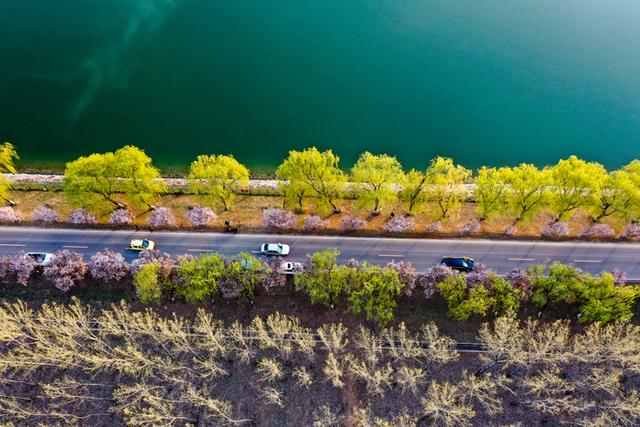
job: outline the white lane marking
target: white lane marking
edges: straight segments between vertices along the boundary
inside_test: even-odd
[[[404,255],[400,254],[380,254],[377,256],[384,257],[404,257]]]
[[[88,247],[89,246],[73,245],[63,245],[63,248],[76,249],[87,249]]]
[[[213,252],[216,250],[212,249],[188,249],[189,252]]]
[[[577,260],[573,260],[573,262],[578,263],[600,263],[603,261],[599,260],[587,260],[575,259]]]
[[[535,261],[535,259],[533,258],[507,258],[507,260],[512,261]]]
[[[13,247],[23,247],[26,245],[24,244],[14,244],[4,243],[0,243],[0,246]]]

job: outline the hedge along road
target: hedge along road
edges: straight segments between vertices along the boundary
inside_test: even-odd
[[[197,255],[209,252],[217,252],[227,255],[233,255],[244,251],[256,253],[263,242],[278,242],[290,245],[292,253],[285,259],[293,261],[303,261],[307,254],[330,248],[337,248],[340,252],[340,261],[344,262],[351,258],[376,264],[384,264],[392,260],[411,262],[417,270],[422,271],[439,262],[442,256],[469,256],[502,274],[515,267],[525,268],[530,265],[553,261],[573,264],[588,272],[595,273],[617,269],[626,273],[628,279],[635,281],[640,280],[640,243],[626,243],[560,242],[471,239],[419,239],[267,234],[231,234],[200,232],[156,232],[124,230],[15,227],[0,227],[0,254],[13,254],[21,252],[54,252],[61,249],[67,249],[84,254],[86,258],[106,248],[122,253],[130,261],[137,257],[137,253],[127,250],[130,240],[147,238],[155,241],[158,249],[174,256],[185,254]]]

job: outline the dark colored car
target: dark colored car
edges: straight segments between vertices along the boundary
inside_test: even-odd
[[[455,270],[466,272],[473,271],[474,267],[474,260],[470,258],[466,257],[445,257],[441,259],[441,263]]]

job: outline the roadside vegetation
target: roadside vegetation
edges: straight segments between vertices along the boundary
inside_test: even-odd
[[[105,289],[119,283],[132,301],[134,295],[142,304],[161,304],[178,300],[190,304],[206,303],[214,300],[255,302],[257,295],[275,295],[285,303],[287,298],[299,294],[305,295],[311,305],[322,307],[327,312],[339,309],[356,315],[373,326],[383,327],[391,324],[398,306],[419,305],[430,299],[439,299],[444,303],[451,319],[458,321],[502,316],[507,313],[535,312],[540,316],[549,309],[564,318],[577,319],[579,323],[608,322],[632,319],[640,287],[625,283],[624,275],[618,272],[605,272],[597,276],[590,275],[573,266],[558,263],[531,266],[528,270],[513,269],[503,278],[480,263],[472,273],[459,273],[443,265],[437,265],[420,273],[407,261],[392,261],[382,267],[352,260],[344,264],[338,264],[339,251],[331,249],[309,255],[297,274],[286,276],[281,268],[280,260],[257,258],[245,252],[229,258],[217,253],[207,253],[199,256],[183,255],[175,259],[160,251],[145,251],[129,265],[120,254],[107,250],[97,253],[85,261],[80,254],[65,250],[57,251],[54,261],[43,268],[21,255],[0,256],[0,281],[9,287],[47,284],[65,293],[77,289]]]
[[[0,208],[0,223],[30,222],[42,224],[67,223],[80,225],[147,226],[154,228],[188,227],[221,229],[225,220],[249,230],[291,231],[407,235],[450,235],[541,236],[547,238],[579,237],[589,239],[640,238],[640,161],[636,160],[616,171],[608,171],[600,164],[579,159],[573,156],[541,169],[531,164],[497,168],[482,167],[475,173],[447,158],[437,157],[423,170],[405,171],[396,158],[381,154],[364,153],[349,172],[341,170],[339,157],[330,150],[321,152],[315,148],[291,152],[276,171],[278,186],[252,190],[249,185],[250,171],[230,155],[200,155],[190,166],[187,174],[178,185],[168,185],[143,150],[127,146],[113,152],[89,155],[67,163],[62,186],[57,187],[19,186],[12,192],[8,178],[0,178],[0,197],[10,205]],[[16,150],[8,142],[0,149],[0,172],[15,173]]]
[[[362,327],[348,328],[338,321],[309,328],[297,318],[276,313],[244,323],[224,321],[202,309],[191,319],[175,316],[166,319],[152,310],[136,311],[122,302],[100,311],[74,300],[69,305],[46,304],[36,310],[19,301],[0,307],[0,421],[5,425],[100,425],[171,426],[194,425],[423,426],[456,426],[569,424],[579,426],[632,426],[640,424],[639,367],[640,327],[624,322],[603,325],[596,323],[573,335],[567,322],[543,323],[535,320],[521,321],[509,314],[482,326],[476,340],[480,346],[470,354],[430,323],[411,330],[403,324],[377,331]]]

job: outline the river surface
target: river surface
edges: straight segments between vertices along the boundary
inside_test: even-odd
[[[18,147],[24,166],[41,162],[61,164],[82,154],[113,149],[126,144],[140,145],[163,167],[186,166],[198,153],[231,153],[252,167],[275,168],[290,149],[311,146],[334,149],[348,168],[363,150],[395,154],[406,167],[422,168],[436,155],[450,156],[468,167],[532,162],[543,165],[574,153],[614,168],[640,156],[640,0],[0,0],[0,140],[10,140]]]

